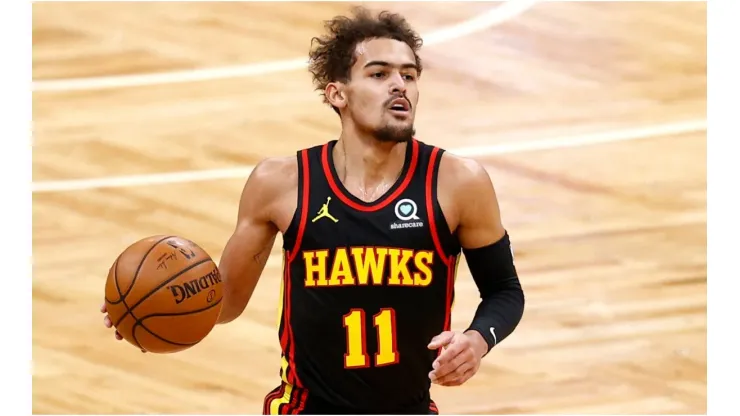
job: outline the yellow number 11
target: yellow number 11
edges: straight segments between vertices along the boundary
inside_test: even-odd
[[[367,346],[365,328],[365,311],[361,309],[353,309],[343,317],[343,324],[346,329],[347,341],[347,351],[344,356],[344,367],[348,369],[369,367],[369,356],[367,352]],[[399,359],[396,343],[396,327],[395,310],[391,308],[382,308],[380,312],[373,316],[373,323],[377,331],[378,351],[375,355],[375,366],[384,366],[398,363]]]

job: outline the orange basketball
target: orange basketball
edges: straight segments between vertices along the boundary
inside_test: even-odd
[[[196,344],[206,337],[214,327],[220,312],[222,297],[222,283],[217,265],[205,251],[191,241],[180,237],[163,235],[145,238],[131,245],[120,254],[110,269],[105,286],[105,300],[109,317],[122,337],[136,347],[155,353],[170,353],[184,350]]]

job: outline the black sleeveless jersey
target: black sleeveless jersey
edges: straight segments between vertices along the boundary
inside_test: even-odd
[[[279,333],[283,353],[281,375],[284,382],[332,405],[350,409],[369,409],[399,411],[429,404],[430,382],[428,376],[438,352],[426,348],[432,337],[450,328],[455,276],[460,250],[459,242],[450,231],[437,201],[437,178],[442,149],[414,140],[408,143],[402,172],[395,184],[378,200],[368,204],[349,193],[338,178],[331,156],[335,141],[297,152],[299,172],[297,211],[284,236],[284,273]]]

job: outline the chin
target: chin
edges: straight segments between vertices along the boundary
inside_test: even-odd
[[[388,125],[376,130],[374,135],[376,139],[382,142],[408,142],[412,140],[416,133],[413,125],[403,126],[397,126]]]

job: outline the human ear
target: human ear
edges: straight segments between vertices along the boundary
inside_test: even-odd
[[[328,84],[324,92],[327,99],[331,105],[337,108],[342,108],[346,107],[347,103],[347,98],[345,89],[345,85],[337,82]]]

